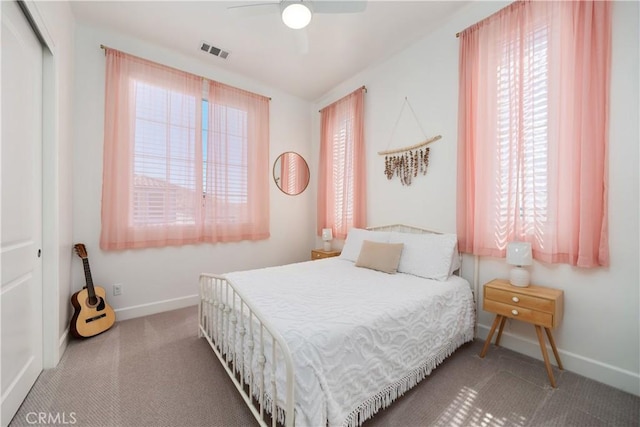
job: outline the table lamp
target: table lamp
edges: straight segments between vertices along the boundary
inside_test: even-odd
[[[331,228],[325,228],[323,229],[322,230],[322,240],[324,241],[324,245],[323,249],[326,251],[330,251],[331,249],[331,240],[333,239],[332,230]]]
[[[532,264],[532,253],[531,244],[528,242],[510,242],[507,246],[507,254],[506,259],[507,263],[514,266],[510,272],[510,281],[511,285],[519,287],[525,287],[529,286],[530,280],[530,272],[522,266],[527,266]]]

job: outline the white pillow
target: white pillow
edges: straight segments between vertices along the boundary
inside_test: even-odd
[[[404,247],[398,268],[398,272],[410,274],[430,279],[433,279],[442,281],[447,280],[451,272],[455,249],[457,245],[457,236],[454,234],[437,234],[427,233],[423,234],[392,232],[389,241],[391,243],[404,243]]]
[[[388,243],[391,232],[374,231],[356,228],[352,228],[348,232],[346,240],[340,256],[339,257],[356,263],[360,253],[363,241],[367,240],[375,242]]]
[[[452,260],[450,269],[449,274],[449,276],[453,275],[453,273],[461,268],[461,258],[458,249],[457,240],[456,242],[452,255]],[[457,235],[456,238],[457,239]]]

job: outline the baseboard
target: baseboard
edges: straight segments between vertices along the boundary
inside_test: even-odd
[[[58,352],[58,356],[56,364],[59,362],[67,348],[69,343],[69,328],[66,328],[64,332],[60,338],[59,339]]]
[[[640,375],[632,372],[573,353],[565,351],[559,348],[558,351],[564,368],[570,371],[580,375],[611,386],[635,395],[640,396]],[[534,358],[543,361],[538,341],[529,340],[521,336],[511,334],[505,331],[502,335],[500,346]],[[484,340],[488,336],[489,326],[479,324],[477,330],[477,336]],[[554,361],[550,347],[546,346],[552,360]]]
[[[188,296],[145,304],[122,308],[114,310],[118,321],[126,320],[173,310],[196,305],[198,304],[199,298],[197,294]]]

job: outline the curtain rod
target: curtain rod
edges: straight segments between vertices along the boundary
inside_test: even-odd
[[[363,92],[367,93],[367,89],[365,85],[364,85],[359,88],[359,89],[365,91]],[[328,105],[327,106],[322,109],[317,111],[320,112],[325,108],[326,108],[330,105],[334,104],[333,103]],[[353,92],[349,92],[351,93],[355,92],[355,89]],[[333,102],[335,103],[336,102],[338,101]],[[357,88],[356,90],[358,90]],[[346,96],[348,96],[347,94]]]
[[[105,51],[105,56],[106,54],[106,49],[109,49],[120,52],[130,55],[126,52],[106,46],[102,44],[100,44],[100,48]],[[266,98],[271,101],[273,99],[270,97],[266,96],[240,88],[236,88],[238,89],[258,95],[263,97]],[[173,67],[162,64],[159,64],[169,68],[183,72],[187,72],[174,67]],[[214,81],[216,81],[208,77],[198,75],[195,76],[200,77],[207,80]],[[141,58],[151,62],[155,62],[156,61],[151,61],[144,58]],[[188,73],[194,75],[196,75],[192,73]],[[230,86],[232,85],[227,85]],[[236,86],[231,86],[234,87]]]
[[[474,27],[476,27],[483,23],[488,21],[492,19],[497,16],[505,10],[509,9],[513,9],[522,6],[526,6],[528,2],[524,0],[518,0],[511,3],[472,25],[461,31],[455,34],[456,38],[459,38],[461,34]]]

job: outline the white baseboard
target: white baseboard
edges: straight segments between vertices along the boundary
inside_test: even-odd
[[[558,349],[558,350],[564,369],[635,395],[640,396],[640,375],[623,369],[569,352]],[[521,336],[516,335],[503,331],[500,346],[534,358],[543,361],[538,341],[529,340]],[[485,340],[491,327],[478,324],[477,333],[477,337]],[[555,362],[551,349],[548,345],[547,347],[552,363]]]
[[[69,332],[70,332],[69,328],[66,328],[64,332],[60,338],[59,337],[58,354],[56,365],[59,362],[68,346],[69,342]]]
[[[196,305],[198,304],[199,298],[197,294],[189,296],[155,302],[117,309],[114,310],[116,314],[116,320],[119,321],[126,320],[173,310]]]

